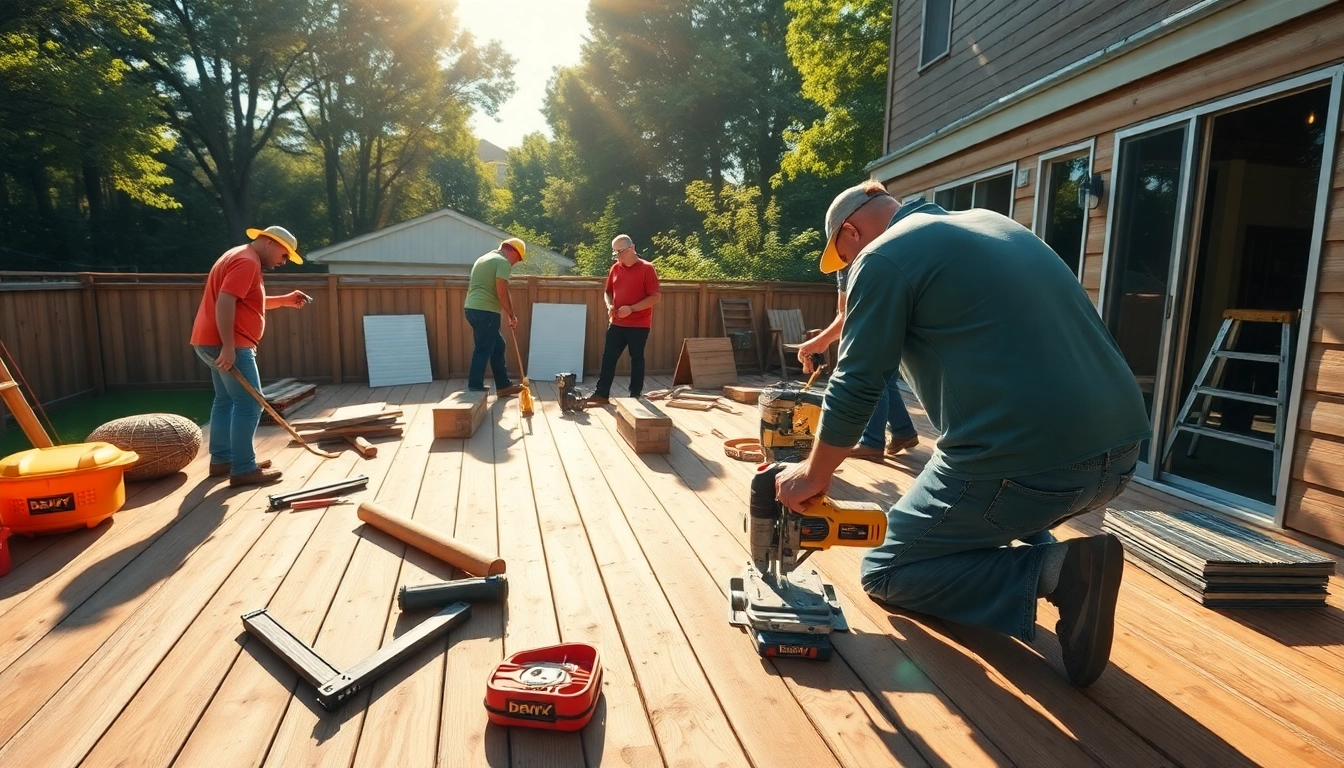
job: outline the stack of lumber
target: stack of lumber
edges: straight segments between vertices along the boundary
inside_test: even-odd
[[[292,378],[285,378],[265,386],[262,390],[263,397],[274,410],[283,417],[289,412],[294,410],[303,402],[314,396],[316,388],[316,384],[304,383]],[[262,424],[274,423],[268,412],[263,412],[261,419]]]
[[[1162,512],[1152,511],[1119,511],[1108,508],[1101,529],[1117,536],[1125,547],[1126,559],[1205,606],[1319,606],[1325,604],[1328,579],[1335,567],[1333,560],[1306,549],[1287,544],[1209,513],[1193,511]]]
[[[325,417],[291,421],[291,425],[307,442],[319,442],[329,440],[340,440],[354,442],[358,438],[399,437],[403,432],[402,409],[388,408],[385,403],[376,402],[342,407]]]
[[[721,396],[694,392],[690,386],[678,386],[671,389],[663,389],[650,392],[645,395],[645,399],[652,401],[666,400],[666,406],[690,410],[708,411],[716,408],[730,413],[737,412],[727,404]]]

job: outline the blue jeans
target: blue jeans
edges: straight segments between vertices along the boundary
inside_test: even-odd
[[[246,474],[258,469],[253,442],[262,410],[261,406],[229,372],[218,369],[213,363],[222,349],[217,346],[194,346],[195,353],[209,368],[215,394],[209,422],[209,447],[212,463],[231,463],[230,475]],[[260,393],[261,387],[254,348],[237,348],[233,367]]]
[[[861,565],[861,582],[867,594],[883,602],[963,624],[984,627],[1028,641],[1034,638],[1040,569],[1052,536],[1047,531],[1067,519],[1102,507],[1121,492],[1133,474],[1140,451],[1137,442],[1060,469],[1011,479],[967,481],[953,478],[930,463],[917,478],[914,485],[888,512],[888,530],[884,544],[870,551]],[[1010,546],[1016,540],[1025,545]]]
[[[860,445],[882,449],[886,447],[886,426],[890,425],[893,442],[900,442],[916,436],[917,432],[906,408],[898,384],[899,375],[894,372],[887,382],[885,393],[879,399],[860,440]]]
[[[488,361],[494,377],[497,390],[511,386],[508,374],[505,353],[506,346],[501,331],[502,317],[500,313],[485,310],[465,309],[465,316],[473,331],[474,348],[471,359],[468,376],[468,389],[481,391],[486,389],[484,382],[485,369]]]

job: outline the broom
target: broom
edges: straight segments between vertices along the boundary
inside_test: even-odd
[[[521,416],[529,418],[534,414],[532,397],[530,391],[530,383],[525,373],[525,369],[522,362],[520,346],[518,346],[515,329],[510,326],[510,330],[515,351],[518,360],[520,373],[523,376],[522,381],[522,389],[519,395],[519,401]]]

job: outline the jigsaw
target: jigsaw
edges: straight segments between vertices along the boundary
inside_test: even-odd
[[[562,412],[582,412],[588,407],[592,393],[576,388],[576,374],[569,372],[556,374],[555,380],[559,396],[559,401]]]
[[[730,624],[746,627],[762,657],[788,657],[827,660],[833,651],[829,636],[834,631],[849,631],[833,585],[824,582],[816,568],[798,569],[813,552],[836,546],[874,547],[884,540],[888,521],[881,507],[873,503],[836,501],[826,496],[812,501],[804,513],[797,513],[777,501],[774,482],[784,463],[762,464],[751,481],[749,511],[744,523],[752,559],[741,576],[729,579]]]

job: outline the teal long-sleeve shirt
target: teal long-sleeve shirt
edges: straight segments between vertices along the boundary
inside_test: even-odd
[[[922,200],[902,206],[883,235],[872,242],[851,268],[839,360],[824,400],[818,439],[843,448],[857,443],[890,374],[899,367],[940,435],[933,463],[952,476],[968,480],[1017,477],[1067,466],[1149,436],[1150,429],[1144,401],[1132,372],[1076,277],[1047,245],[1013,220],[986,210],[950,212]]]

